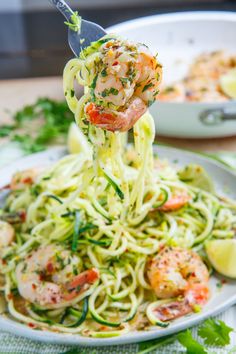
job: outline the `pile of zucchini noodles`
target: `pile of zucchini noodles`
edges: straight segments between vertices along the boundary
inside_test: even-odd
[[[16,213],[23,210],[27,210],[26,221],[16,226],[16,240],[2,252],[3,265],[1,270],[3,281],[1,291],[5,293],[8,315],[33,327],[68,333],[79,333],[86,336],[98,337],[115,336],[137,329],[146,329],[151,326],[146,311],[148,305],[157,300],[150,286],[146,276],[146,267],[148,260],[155,256],[163,245],[179,246],[189,248],[199,252],[204,256],[204,241],[210,238],[233,238],[236,225],[236,203],[203,189],[196,187],[193,179],[181,178],[185,170],[179,172],[167,162],[159,160],[153,153],[152,146],[155,133],[153,119],[148,112],[136,123],[133,129],[134,145],[126,146],[126,133],[112,133],[83,124],[83,106],[90,96],[89,88],[94,76],[94,62],[100,54],[96,51],[84,57],[73,59],[67,64],[64,74],[64,89],[69,107],[74,112],[77,123],[88,137],[87,152],[65,156],[49,168],[40,173],[33,185],[25,186],[23,190],[12,191],[0,215]],[[69,251],[81,258],[80,271],[94,267],[100,271],[100,279],[79,296],[77,304],[48,309],[22,301],[17,290],[18,286],[15,271],[17,264],[39,247],[53,244]],[[192,199],[183,207],[173,212],[164,212],[158,209],[173,195],[182,191],[186,192]],[[79,101],[74,94],[74,82],[75,78],[86,87],[86,93]]]

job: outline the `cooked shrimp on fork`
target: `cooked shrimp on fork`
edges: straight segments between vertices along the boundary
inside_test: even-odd
[[[111,131],[128,131],[146,111],[151,104],[156,100],[162,75],[162,67],[157,60],[148,50],[144,45],[136,45],[124,42],[118,39],[114,39],[107,42],[100,47],[100,51],[102,55],[101,69],[95,81],[94,98],[93,102],[88,102],[85,106],[85,114],[90,122],[100,128]]]

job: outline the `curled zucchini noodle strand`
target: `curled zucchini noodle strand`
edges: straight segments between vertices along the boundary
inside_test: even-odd
[[[85,103],[90,99],[89,87],[94,78],[96,63],[99,59],[99,52],[94,52],[84,58],[76,58],[69,61],[64,72],[64,90],[69,107],[74,113],[77,124],[88,138],[88,143],[93,147],[93,154],[80,153],[66,156],[39,174],[33,185],[25,186],[22,190],[12,191],[6,202],[3,212],[16,213],[21,210],[27,210],[26,220],[17,228],[15,241],[2,251],[1,258],[5,261],[0,270],[5,282],[0,289],[5,295],[9,312],[12,317],[33,327],[68,333],[80,333],[87,336],[98,337],[116,336],[135,329],[143,329],[150,325],[146,312],[148,305],[156,301],[156,297],[147,279],[146,272],[147,262],[158,253],[159,248],[165,245],[177,246],[194,249],[204,255],[204,242],[210,238],[233,238],[236,225],[236,203],[232,201],[197,187],[187,181],[183,181],[174,166],[153,156],[152,146],[155,132],[153,118],[148,112],[136,123],[133,129],[134,145],[127,148],[125,133],[113,133],[85,124],[83,115]],[[81,270],[95,268],[99,270],[100,276],[98,280],[78,296],[68,305],[58,306],[54,308],[40,307],[25,300],[24,311],[21,310],[16,273],[16,266],[41,246],[46,247],[50,245],[60,246],[79,257],[78,266]],[[175,210],[165,211],[162,207],[169,200],[179,193],[187,193],[190,197],[187,204]],[[75,80],[85,87],[85,94],[79,101],[74,93]],[[79,214],[80,224],[75,238],[75,216]]]

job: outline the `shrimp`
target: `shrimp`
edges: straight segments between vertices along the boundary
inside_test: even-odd
[[[73,301],[99,279],[99,273],[97,269],[93,268],[79,273],[79,269],[81,268],[81,259],[67,250],[63,250],[60,246],[52,245],[47,245],[49,246],[39,248],[35,251],[25,260],[19,263],[16,268],[16,278],[18,286],[18,291],[23,298],[32,303],[49,308],[57,308],[70,305]]]
[[[160,84],[162,76],[162,66],[157,62],[156,58],[151,55],[148,51],[144,51],[139,54],[140,75],[137,82],[135,93],[135,95],[142,99],[148,106],[153,103],[156,99],[159,92],[158,88]]]
[[[200,306],[205,304],[209,297],[209,289],[208,285],[209,277],[209,273],[205,265],[198,254],[190,250],[188,250],[178,247],[165,247],[151,262],[148,269],[148,278],[152,288],[159,299],[169,299],[177,297],[182,297],[159,306],[155,309],[155,313],[161,321],[166,321],[177,318],[193,311],[196,306]]]
[[[31,168],[33,169],[29,169],[22,171],[16,172],[13,176],[10,185],[10,189],[13,190],[19,190],[23,189],[27,186],[29,186],[33,184],[39,172],[39,169],[37,168]]]
[[[128,131],[146,111],[149,106],[156,100],[162,75],[162,67],[147,49],[140,45],[134,45],[117,39],[106,42],[100,49],[101,57],[100,70],[93,82],[93,94],[94,98],[92,102],[89,101],[85,106],[85,115],[91,123],[101,128],[112,131]]]
[[[13,227],[8,223],[4,221],[0,221],[0,265],[2,261],[3,262],[1,258],[2,258],[4,249],[10,245],[14,240],[15,236],[15,232]],[[0,268],[0,272],[1,274],[1,270]],[[0,278],[0,282],[1,284],[1,280]]]
[[[14,228],[8,223],[4,221],[0,221],[0,249],[1,249],[10,245],[13,240],[14,240],[15,234]]]
[[[185,94],[186,96],[184,85],[181,83],[180,83],[173,84],[175,85],[165,87],[164,89],[160,91],[160,93],[158,97],[159,100],[163,102],[184,102],[186,98]]]
[[[132,128],[136,121],[144,114],[146,110],[146,106],[140,98],[136,97],[131,100],[128,108],[124,111],[117,112],[113,112],[109,109],[105,110],[102,106],[97,106],[93,103],[89,103],[86,109],[86,113],[90,116],[90,122],[100,128],[105,129],[111,131],[119,131],[123,132],[127,131]]]
[[[165,212],[169,212],[177,210],[181,208],[187,204],[191,199],[191,197],[185,192],[182,191],[175,194],[163,205],[158,208],[158,210]]]

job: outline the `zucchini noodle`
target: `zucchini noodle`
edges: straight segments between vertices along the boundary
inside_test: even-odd
[[[157,299],[147,277],[147,264],[165,245],[183,247],[204,253],[204,242],[212,238],[229,238],[234,237],[236,225],[236,203],[194,185],[194,180],[182,179],[180,171],[165,161],[153,156],[152,146],[155,134],[153,117],[147,112],[135,124],[133,130],[133,145],[126,145],[126,133],[106,131],[87,122],[84,108],[93,96],[93,82],[100,68],[101,53],[98,48],[105,41],[99,41],[77,58],[70,60],[64,71],[64,90],[67,102],[75,117],[76,122],[87,138],[88,153],[81,153],[65,156],[49,168],[38,173],[32,183],[25,183],[22,189],[13,188],[0,215],[7,221],[6,215],[19,215],[23,211],[27,212],[25,219],[15,224],[16,237],[10,244],[0,250],[2,264],[0,274],[5,279],[0,289],[7,301],[7,315],[34,328],[95,337],[108,337],[121,335],[130,331],[144,329],[155,324],[152,311]],[[70,273],[66,273],[70,280],[87,270],[98,269],[99,278],[81,291],[69,301],[62,301],[49,306],[25,299],[21,295],[18,273],[19,266],[25,264],[25,281],[27,282],[28,267],[35,253],[55,249],[58,278],[65,276],[65,269],[72,269]],[[173,210],[165,209],[169,201],[181,194],[187,195],[187,201]],[[75,94],[75,81],[85,87],[85,95],[78,99]],[[43,282],[49,276],[44,274]]]

